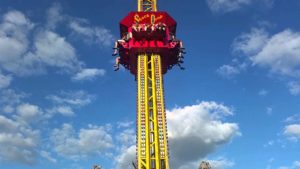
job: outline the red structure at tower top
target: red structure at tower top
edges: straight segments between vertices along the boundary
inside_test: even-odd
[[[120,58],[120,63],[134,75],[136,75],[137,71],[137,55],[148,53],[147,54],[155,53],[160,55],[162,60],[162,73],[164,74],[175,65],[179,66],[183,69],[179,63],[183,63],[182,51],[183,47],[182,42],[176,39],[176,28],[177,24],[175,20],[166,12],[130,12],[124,19],[120,21],[120,32],[121,40],[119,40],[118,47]]]

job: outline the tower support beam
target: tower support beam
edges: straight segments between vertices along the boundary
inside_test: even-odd
[[[163,81],[161,69],[161,59],[160,55],[152,54],[143,54],[138,56],[138,60],[137,87],[138,89],[137,104],[137,153],[138,169],[169,169],[168,157],[167,132],[166,116],[165,111],[164,102],[163,85]]]

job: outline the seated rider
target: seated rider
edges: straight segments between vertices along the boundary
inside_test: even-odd
[[[122,43],[127,43],[132,37],[132,33],[130,32],[127,33],[122,36],[122,39],[120,39],[115,42],[113,50],[114,50],[112,56],[114,56],[118,55],[119,45],[124,44]],[[115,71],[119,69],[120,59],[122,59],[118,56],[116,59],[116,62],[114,66],[115,67]]]
[[[140,32],[141,28],[141,26],[137,21],[136,23],[132,25],[132,29],[136,32]]]
[[[183,43],[182,41],[175,38],[175,35],[172,34],[170,38],[170,42],[175,42],[179,44],[179,53],[177,57],[178,61],[177,65],[181,68],[180,69],[184,70],[185,68],[181,66],[181,63],[185,62],[183,60],[184,58],[183,54],[186,54],[185,50],[184,52],[185,48],[183,47]]]
[[[165,31],[166,29],[166,24],[161,22],[159,22],[156,26],[156,28],[160,31]]]

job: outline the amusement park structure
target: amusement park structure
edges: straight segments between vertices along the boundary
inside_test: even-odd
[[[136,152],[137,158],[137,169],[169,169],[169,158],[167,126],[164,98],[163,79],[163,75],[174,66],[178,65],[180,69],[184,69],[181,65],[183,62],[184,49],[181,41],[176,38],[176,29],[177,23],[168,13],[157,11],[157,0],[138,0],[138,11],[129,13],[120,23],[120,34],[122,38],[115,43],[114,51],[113,55],[119,55],[116,60],[115,71],[119,68],[120,63],[134,75],[137,82],[137,148]]]

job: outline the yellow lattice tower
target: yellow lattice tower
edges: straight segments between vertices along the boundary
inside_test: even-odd
[[[137,105],[137,157],[138,169],[169,169],[168,154],[167,127],[166,120],[163,87],[163,80],[161,64],[161,56],[157,54],[153,53],[146,53],[138,56],[137,73],[137,84],[138,88]],[[157,11],[156,0],[138,0],[138,12],[153,12]]]

